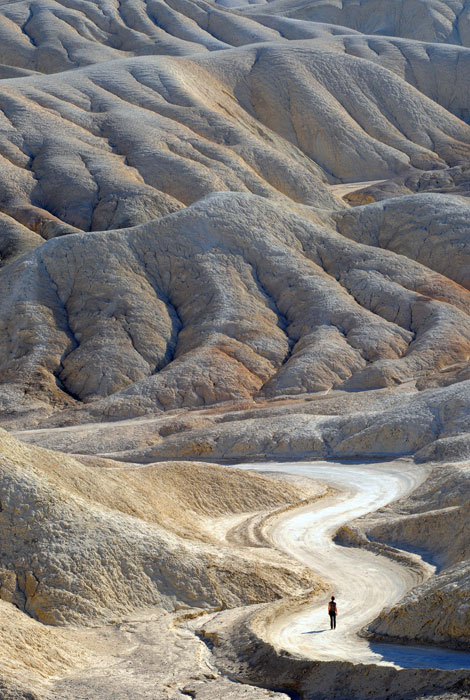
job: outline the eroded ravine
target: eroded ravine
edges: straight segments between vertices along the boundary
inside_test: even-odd
[[[362,549],[342,547],[332,541],[338,528],[360,516],[376,510],[414,490],[426,477],[426,470],[406,461],[375,464],[337,464],[321,462],[295,463],[243,464],[240,468],[261,471],[283,472],[318,479],[338,488],[341,492],[299,510],[288,512],[276,519],[267,531],[275,545],[299,560],[332,584],[339,608],[337,630],[331,631],[324,601],[297,612],[291,610],[278,616],[267,628],[268,639],[277,647],[302,656],[324,661],[345,660],[355,663],[383,664],[412,668],[428,667],[445,669],[470,668],[470,653],[435,648],[371,643],[357,635],[360,629],[379,614],[382,609],[398,602],[408,590],[433,572],[433,567],[419,559],[422,567],[408,567],[398,562]]]

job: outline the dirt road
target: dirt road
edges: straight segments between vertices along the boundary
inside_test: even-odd
[[[342,547],[332,541],[338,528],[358,517],[381,507],[412,491],[423,481],[426,475],[426,470],[403,460],[377,464],[336,464],[320,462],[302,463],[242,464],[241,468],[262,471],[283,472],[316,478],[339,489],[340,493],[300,510],[283,514],[271,528],[269,534],[276,546],[297,558],[332,584],[338,605],[337,630],[331,631],[325,602],[296,613],[289,612],[276,618],[269,629],[270,639],[276,646],[297,654],[321,660],[346,660],[356,663],[391,664],[400,667],[470,668],[470,654],[440,649],[384,644],[372,644],[356,635],[359,630],[378,615],[383,608],[394,604],[426,575],[432,575],[434,569],[415,554],[416,560],[422,563],[425,572],[420,576],[416,569],[362,549]]]

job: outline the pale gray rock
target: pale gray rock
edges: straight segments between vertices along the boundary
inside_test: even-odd
[[[367,626],[367,631],[379,636],[407,642],[428,643],[467,649],[470,642],[470,607],[468,603],[470,591],[470,561],[465,561],[458,564],[433,577],[409,593],[392,609],[383,611],[379,617]]]
[[[274,0],[263,5],[263,13],[285,16],[297,19],[328,23],[350,28],[363,33],[410,38],[414,40],[470,46],[470,18],[467,0],[399,0],[391,5],[381,0],[359,0],[359,2],[348,0],[337,2],[333,0]],[[260,11],[257,0],[238,1],[240,8],[245,5],[255,5],[243,8],[243,12],[247,16]]]
[[[56,684],[55,697],[138,697],[132,673],[138,674],[141,697],[155,695],[155,678],[163,685],[162,698],[259,698],[267,692],[227,680],[204,665],[211,655],[191,632],[171,628],[167,613],[152,621],[127,621],[122,630],[101,627],[101,645],[111,639],[122,649],[78,668],[82,647],[40,625],[119,619],[143,606],[206,608],[241,606],[302,592],[316,585],[307,571],[265,547],[222,544],[210,523],[261,508],[285,507],[300,496],[294,488],[206,464],[162,464],[137,469],[93,456],[98,452],[129,462],[161,462],[178,456],[200,461],[413,455],[416,461],[454,462],[441,467],[408,499],[357,524],[372,540],[419,551],[438,565],[438,573],[371,624],[368,632],[390,639],[467,646],[469,577],[468,470],[457,462],[470,457],[470,301],[468,203],[470,192],[470,13],[464,0],[330,1],[276,0],[263,6],[234,10],[204,0],[30,0],[0,2],[0,416],[4,426],[43,429],[20,432],[24,441],[87,454],[78,458],[26,447],[1,433],[1,503],[0,629],[2,649],[16,649],[0,682],[0,695],[20,697],[42,679],[76,671]],[[276,687],[279,681],[309,697],[364,697],[374,684],[396,697],[440,687],[467,693],[468,679],[455,673],[356,668],[346,663],[306,669],[298,659],[277,657],[255,640],[247,657],[259,667],[229,666],[237,678]],[[233,662],[238,649],[229,633],[228,656]]]
[[[5,128],[0,144],[3,190],[0,204],[6,213],[40,233],[46,227],[46,238],[68,231],[50,229],[57,220],[86,231],[132,226],[171,213],[210,193],[223,190],[250,192],[286,203],[292,201],[323,208],[340,208],[339,200],[326,191],[325,181],[387,178],[466,164],[470,150],[470,127],[409,85],[404,79],[374,63],[308,42],[271,43],[186,58],[170,57],[124,59],[58,75],[9,80],[0,99]],[[27,121],[21,118],[25,110],[32,115]]]
[[[0,267],[4,266],[23,254],[33,250],[43,243],[44,239],[39,235],[28,228],[22,225],[12,218],[0,213]]]
[[[78,630],[70,635],[78,643],[94,650],[94,656],[88,660],[87,669],[79,668],[54,682],[51,693],[53,700],[84,700],[91,697],[95,700],[106,700],[111,697],[115,700],[140,700],[152,698],[158,693],[158,700],[186,700],[189,696],[205,700],[289,700],[287,695],[231,680],[219,673],[208,646],[184,625],[184,612],[179,616],[169,614],[154,608],[142,613],[136,613],[117,624]]]
[[[5,305],[2,318],[3,327],[2,382],[18,384],[55,407],[106,399],[93,410],[114,418],[235,399],[303,393],[333,388],[364,389],[392,386],[429,374],[467,358],[470,345],[469,292],[406,257],[359,244],[253,195],[219,194],[156,222],[126,230],[59,237],[7,266],[0,280]]]
[[[118,459],[133,462],[149,462],[173,458],[178,455],[187,459],[249,461],[257,459],[311,459],[397,456],[425,452],[445,441],[459,441],[452,456],[454,460],[465,458],[464,451],[468,452],[470,429],[468,410],[470,382],[463,382],[459,385],[415,394],[400,393],[388,406],[386,396],[369,407],[354,410],[354,395],[336,411],[339,415],[322,415],[320,410],[307,413],[302,404],[293,410],[276,416],[240,410],[224,421],[225,406],[219,406],[220,417],[211,423],[205,416],[195,416],[193,424],[190,419],[186,426],[178,429],[179,420],[167,420],[167,429],[160,434],[152,421],[147,432],[139,433],[139,426],[130,424],[123,426],[123,436],[121,441],[118,425],[110,428],[110,436],[103,444],[108,455]],[[104,425],[86,426],[76,432],[73,427],[54,431],[20,432],[21,439],[55,448],[66,449],[70,434],[70,449],[91,453],[99,448]],[[84,416],[85,421],[94,415],[91,411]],[[448,458],[445,453],[438,456],[444,461]],[[102,408],[97,403],[99,416]],[[114,444],[118,449],[108,449]]]
[[[258,21],[274,27],[279,25],[285,34],[285,23],[290,21],[293,27],[318,27],[316,34],[311,36],[307,46],[314,49],[353,56],[382,67],[392,72],[438,104],[464,121],[468,123],[470,116],[470,91],[466,77],[470,62],[470,49],[463,46],[436,43],[435,41],[417,41],[389,36],[373,36],[338,27],[334,31],[334,25],[328,25],[264,14],[255,15],[249,14]],[[308,38],[298,35],[298,39]]]
[[[468,432],[455,436],[449,437],[445,437],[429,444],[419,450],[415,456],[416,461],[421,462],[459,462],[463,460],[470,460],[470,435]]]
[[[420,195],[401,197],[359,207],[340,213],[337,217],[339,231],[344,235],[363,244],[384,248],[413,259],[455,281],[466,288],[470,288],[470,207],[465,199],[437,194]]]
[[[383,509],[376,514],[364,518],[358,521],[372,539],[391,543],[402,549],[415,549],[422,553],[425,559],[432,562],[441,570],[446,570],[470,558],[470,539],[469,535],[468,510],[470,502],[470,471],[468,463],[434,466],[430,475],[422,485],[406,498]]]
[[[468,517],[470,502],[470,470],[467,462],[453,465],[435,466],[424,483],[408,496],[374,513],[359,519],[353,525],[353,532],[365,534],[372,542],[386,544],[398,549],[418,553],[428,562],[437,567],[437,573],[409,592],[399,603],[384,611],[366,627],[366,633],[385,639],[413,643],[435,644],[457,648],[469,648],[469,610],[468,601],[469,589],[470,531]],[[364,544],[359,536],[356,543],[351,541],[352,546]]]
[[[128,57],[132,55],[187,55],[202,51],[214,51],[257,41],[279,39],[279,32],[263,27],[253,20],[237,17],[202,0],[194,2],[178,0],[168,3],[151,0],[147,3],[142,0],[126,0],[118,3],[111,0],[62,2],[54,0],[42,0],[39,4],[35,2],[5,2],[0,7],[0,36],[1,40],[0,61],[12,67],[45,73],[54,73],[90,64]]]
[[[321,185],[326,176],[301,151],[265,128],[255,129],[256,121],[251,114],[249,90],[239,106],[236,97],[221,90],[217,76],[210,76],[211,68],[170,58],[153,58],[92,68],[98,75],[77,73],[37,79],[46,83],[30,84],[10,82],[2,107],[8,127],[0,151],[7,160],[3,171],[5,187],[1,203],[5,210],[21,222],[31,227],[30,219],[39,219],[37,226],[44,226],[53,216],[83,230],[98,230],[131,226],[171,213],[211,192],[225,190],[252,192],[275,199],[288,199],[330,208],[338,201]],[[23,123],[16,118],[32,100],[39,102],[36,117]],[[249,72],[257,53],[250,52],[239,56],[240,71]],[[23,130],[23,152],[15,141]],[[38,206],[32,207],[33,192]],[[219,100],[224,108],[213,108]]]

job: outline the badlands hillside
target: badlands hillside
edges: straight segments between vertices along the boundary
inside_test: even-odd
[[[470,691],[470,441],[470,1],[457,0],[0,0],[0,697],[8,700],[107,699],[205,700],[417,698],[470,698]],[[354,478],[313,478],[318,461],[373,463],[372,471],[397,480],[397,491],[352,510],[329,533],[364,568],[372,555],[403,588],[351,631],[357,663],[348,651],[326,652],[287,644],[292,619],[336,590],[337,581],[276,535],[298,506],[303,514],[356,495]],[[375,644],[425,645],[446,660],[403,664],[370,658]],[[252,463],[253,471],[228,467],[243,462]]]

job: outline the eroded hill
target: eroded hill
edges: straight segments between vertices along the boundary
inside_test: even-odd
[[[327,588],[307,570],[267,544],[259,532],[260,517],[321,493],[310,486],[219,468],[213,461],[371,458],[406,455],[435,467],[415,495],[355,524],[348,544],[371,546],[367,538],[422,551],[438,562],[438,571],[369,625],[368,633],[401,641],[469,647],[465,618],[455,619],[468,591],[468,460],[470,456],[470,125],[470,8],[463,0],[341,2],[280,0],[264,3],[139,0],[1,0],[0,5],[0,423],[19,438],[0,434],[1,493],[0,633],[3,647],[13,649],[2,668],[0,691],[6,697],[127,697],[137,689],[147,698],[158,684],[166,700],[188,697],[211,700],[286,696],[223,678],[205,644],[180,621],[204,611],[240,607],[242,612],[220,614],[234,633],[248,606]],[[270,649],[270,654],[288,670],[292,661]],[[228,642],[217,628],[213,640]],[[65,626],[51,631],[43,623]]]

